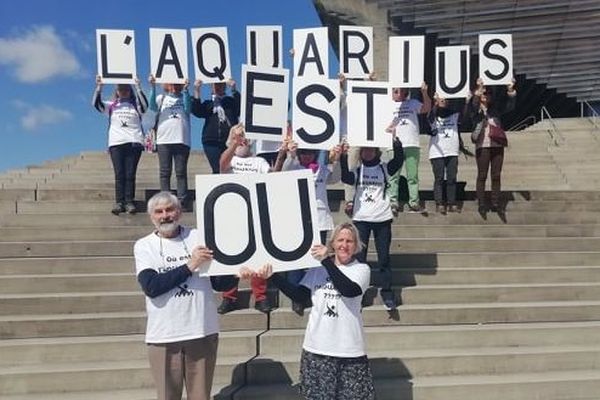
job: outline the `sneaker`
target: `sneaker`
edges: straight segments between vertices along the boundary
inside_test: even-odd
[[[353,216],[353,202],[351,201],[349,202],[347,202],[344,209],[345,214],[350,218],[354,217]]]
[[[442,204],[436,204],[436,213],[438,213],[442,215],[446,215],[447,211],[446,206]]]
[[[228,298],[223,298],[223,299],[220,305],[217,310],[219,314],[225,314],[235,310],[238,308],[237,300],[233,300]]]
[[[382,290],[380,294],[384,305],[384,308],[389,311],[397,308],[397,304],[394,293],[390,290]]]
[[[292,302],[292,309],[297,315],[302,316],[304,315],[304,304],[297,302]]]
[[[449,205],[448,208],[447,212],[450,213],[459,213],[462,211],[455,205]]]
[[[390,205],[392,213],[394,217],[398,216],[398,215],[400,211],[400,206],[398,202],[393,201]]]
[[[137,213],[137,209],[134,203],[132,201],[131,203],[127,203],[125,207],[125,210],[127,214],[135,214]]]
[[[415,213],[424,214],[426,213],[426,209],[423,207],[419,205],[415,206],[410,206],[409,204],[408,211],[410,213]]]
[[[270,312],[272,309],[272,308],[268,300],[266,299],[262,300],[260,300],[255,302],[254,308],[257,310],[266,314]]]
[[[111,211],[111,213],[115,215],[119,215],[120,213],[125,212],[125,208],[123,204],[121,203],[116,203],[113,207]]]

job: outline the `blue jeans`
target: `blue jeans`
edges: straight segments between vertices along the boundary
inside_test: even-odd
[[[170,181],[174,163],[177,183],[177,196],[183,206],[188,196],[187,167],[190,151],[190,147],[183,144],[159,144],[157,148],[159,163],[160,191],[170,191]]]
[[[219,144],[203,143],[203,150],[206,157],[210,165],[213,174],[220,174],[220,160],[221,154],[225,151],[226,147],[224,144]]]
[[[115,201],[120,204],[133,203],[135,195],[136,174],[138,164],[143,148],[142,144],[136,143],[126,143],[109,147],[109,151],[114,170],[115,180]]]
[[[390,266],[390,260],[391,230],[392,220],[379,222],[352,221],[358,230],[361,242],[365,245],[358,257],[359,261],[366,263],[369,238],[373,231],[378,261],[377,266],[380,272],[380,285],[382,292],[387,291],[391,291],[392,283],[392,274]]]

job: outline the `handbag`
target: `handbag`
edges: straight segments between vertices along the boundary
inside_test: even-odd
[[[489,134],[490,140],[505,147],[509,144],[508,143],[507,137],[505,132],[501,127],[491,124],[489,124]]]

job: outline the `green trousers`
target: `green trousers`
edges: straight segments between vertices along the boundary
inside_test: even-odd
[[[418,207],[420,203],[419,194],[419,186],[418,169],[420,157],[420,147],[407,147],[403,149],[404,151],[404,162],[403,167],[406,172],[406,176],[408,187],[409,206],[414,207]],[[399,182],[401,174],[401,170],[399,170],[391,176],[390,176],[387,194],[389,197],[391,202],[398,202]]]

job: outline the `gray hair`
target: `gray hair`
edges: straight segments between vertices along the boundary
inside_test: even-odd
[[[171,193],[167,191],[162,191],[157,193],[151,197],[148,201],[147,206],[147,210],[148,214],[152,214],[153,210],[160,204],[174,205],[176,208],[181,209],[181,205],[179,200],[176,196]]]
[[[334,251],[333,244],[336,238],[340,233],[343,229],[349,230],[355,241],[356,245],[355,255],[361,252],[365,246],[364,243],[361,242],[360,237],[358,230],[355,225],[350,222],[346,222],[340,224],[335,227],[328,242],[328,247],[330,251]]]

